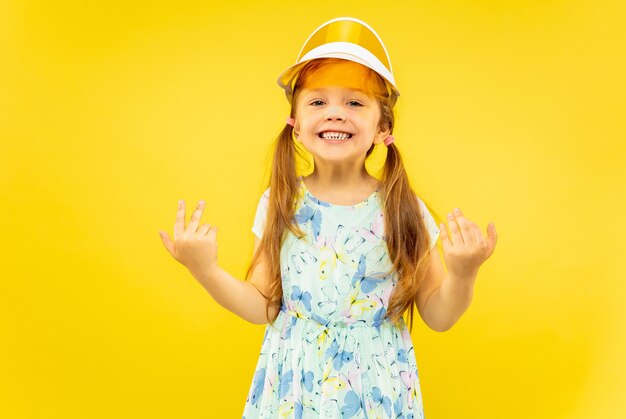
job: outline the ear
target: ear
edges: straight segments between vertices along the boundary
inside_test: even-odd
[[[377,145],[379,144],[383,144],[385,139],[387,138],[390,133],[390,131],[391,130],[387,129],[383,131],[379,130],[377,133],[374,138],[373,143]]]
[[[301,142],[299,135],[299,125],[296,121],[292,130],[292,137],[296,137],[294,138],[299,142]]]

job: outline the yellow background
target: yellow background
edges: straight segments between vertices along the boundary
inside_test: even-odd
[[[472,306],[450,332],[434,333],[418,318],[413,333],[427,419],[479,418],[626,418],[626,340],[624,267],[624,154],[626,103],[626,7],[620,0],[414,1],[223,2],[195,1],[8,1],[0,2],[0,210],[2,225],[0,416],[8,418],[241,418],[265,328],[249,324],[216,304],[191,275],[166,252],[157,233],[161,228],[171,235],[178,199],[185,199],[189,207],[206,198],[208,205],[202,220],[219,226],[220,264],[241,279],[252,251],[254,210],[267,178],[268,151],[290,110],[275,78],[294,60],[308,34],[327,19],[348,15],[365,20],[381,35],[389,51],[399,89],[396,136],[415,189],[441,217],[457,205],[484,230],[494,220],[500,237],[494,254],[481,269]]]

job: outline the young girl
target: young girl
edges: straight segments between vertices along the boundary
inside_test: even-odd
[[[198,224],[205,204],[201,201],[185,229],[185,205],[179,202],[173,240],[160,231],[166,249],[195,276],[219,304],[252,323],[267,324],[259,358],[243,413],[244,419],[285,417],[306,418],[424,418],[416,359],[410,335],[415,305],[424,322],[433,330],[444,332],[454,325],[470,304],[479,266],[493,253],[497,238],[494,224],[490,223],[486,240],[478,226],[456,209],[448,215],[449,234],[444,224],[437,225],[423,201],[412,191],[392,133],[394,125],[393,107],[399,94],[386,50],[376,32],[361,20],[339,17],[323,24],[308,37],[295,64],[282,73],[278,81],[291,105],[291,114],[277,140],[270,183],[259,202],[252,230],[256,236],[254,254],[244,282],[234,278],[218,266],[216,227]],[[386,147],[386,159],[380,180],[368,174],[364,162],[376,146]],[[296,176],[296,147],[302,147],[313,156],[314,170],[307,176]],[[440,232],[440,226],[446,273],[438,251],[433,250]],[[402,316],[408,309],[411,328],[407,327]]]

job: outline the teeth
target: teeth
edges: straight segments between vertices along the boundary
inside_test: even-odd
[[[334,132],[325,132],[321,134],[321,137],[325,139],[346,139],[350,138],[351,135],[346,133]]]

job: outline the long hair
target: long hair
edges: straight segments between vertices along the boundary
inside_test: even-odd
[[[387,148],[386,158],[380,179],[386,243],[392,266],[389,273],[397,272],[398,280],[390,297],[385,317],[397,325],[404,312],[409,310],[409,327],[412,331],[417,293],[428,269],[430,258],[429,238],[416,195],[411,188],[398,148],[392,143]],[[298,183],[296,169],[296,155],[298,151],[292,136],[292,126],[286,125],[275,140],[271,175],[269,182],[270,193],[265,227],[258,250],[251,260],[246,273],[246,280],[250,280],[250,275],[261,254],[265,254],[268,264],[269,288],[267,296],[266,315],[272,324],[276,317],[270,319],[269,312],[270,307],[280,307],[283,295],[281,280],[280,249],[288,231],[299,237],[304,235],[293,219],[297,202]],[[369,71],[372,89],[369,93],[376,98],[381,111],[379,123],[380,129],[388,129],[393,133],[394,121],[393,109],[396,100],[385,80],[374,71]],[[295,82],[290,114],[293,118],[300,91],[310,77],[314,77],[323,67],[341,60],[334,58],[312,59],[302,67]],[[374,143],[366,153],[366,158],[370,156],[374,148]]]

